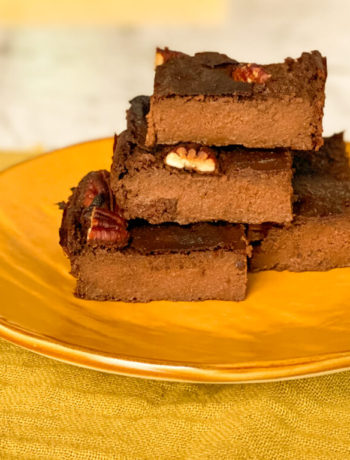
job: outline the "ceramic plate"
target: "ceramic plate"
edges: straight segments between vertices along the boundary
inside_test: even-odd
[[[111,167],[112,138],[72,146],[38,157],[4,171],[0,176],[0,336],[12,342],[42,354],[74,364],[121,374],[181,381],[206,382],[237,382],[260,381],[307,376],[350,368],[350,268],[337,269],[326,272],[291,273],[270,271],[249,275],[249,292],[246,300],[242,302],[205,301],[196,303],[176,302],[154,302],[146,304],[82,301],[73,296],[74,281],[69,273],[69,263],[58,244],[58,231],[61,215],[55,203],[65,199],[84,174],[91,170]]]

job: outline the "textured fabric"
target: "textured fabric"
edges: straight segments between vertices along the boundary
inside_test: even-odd
[[[285,382],[238,385],[201,385],[159,382],[105,374],[60,363],[0,341],[0,458],[21,460],[36,459],[133,459],[233,459],[290,460],[321,459],[344,460],[350,458],[350,373]]]
[[[237,385],[201,385],[161,382],[111,375],[63,364],[35,354],[0,340],[0,459],[28,460],[65,459],[79,460],[152,459],[224,459],[299,460],[318,459],[344,460],[350,458],[350,372],[308,379],[272,383]],[[24,158],[16,155],[11,158],[0,155],[0,167]]]

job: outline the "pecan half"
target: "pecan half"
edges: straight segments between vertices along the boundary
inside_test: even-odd
[[[169,60],[177,57],[184,56],[185,54],[181,52],[170,50],[170,49],[166,47],[163,49],[157,47],[156,49],[155,62],[155,67],[162,65]]]
[[[262,67],[255,64],[244,64],[246,65],[239,66],[234,69],[232,73],[232,78],[236,81],[252,83],[264,84],[271,76],[271,74],[267,73]]]
[[[120,214],[116,211],[112,211],[104,209],[95,206],[92,211],[89,230],[88,228],[87,241],[91,243],[100,243],[109,245],[112,244],[116,247],[122,247],[126,245],[129,239],[126,222]]]
[[[109,186],[109,175],[107,171],[102,170],[89,174],[87,182],[84,190],[83,197],[83,206],[88,207],[90,206],[109,207],[112,205],[111,200],[111,194]]]
[[[189,169],[204,173],[210,173],[215,172],[217,165],[217,161],[213,152],[210,148],[201,146],[193,146],[189,147],[181,146],[177,146],[177,147],[169,151],[164,160],[166,165],[180,169]]]

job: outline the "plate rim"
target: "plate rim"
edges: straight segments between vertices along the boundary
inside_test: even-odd
[[[83,348],[78,349],[53,339],[40,337],[19,327],[9,324],[0,317],[0,337],[8,342],[40,355],[68,364],[97,371],[119,375],[163,381],[216,384],[229,384],[262,383],[293,380],[303,378],[315,377],[350,370],[350,352],[335,353],[333,357],[324,357],[329,355],[324,355],[315,361],[303,362],[272,367],[248,368],[225,365],[225,367],[212,365],[207,366],[181,366],[177,364],[164,364],[152,362],[145,362],[108,356],[97,352],[93,352]],[[266,377],[267,369],[272,370],[278,375],[274,377]]]

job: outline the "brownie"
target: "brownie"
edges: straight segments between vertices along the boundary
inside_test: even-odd
[[[148,150],[142,145],[145,122],[143,109],[148,99],[140,97],[132,101],[128,116],[128,130],[120,135],[115,144],[114,157],[111,172],[111,187],[127,219],[142,218],[153,224],[168,222],[175,222],[185,224],[203,221],[217,221],[259,223],[268,221],[282,223],[292,221],[292,160],[290,151],[283,149],[278,151],[251,149],[235,146],[210,148],[191,143],[178,144],[174,146],[157,146]],[[192,160],[194,168],[185,165],[168,163],[168,159],[174,156],[175,160],[187,161],[186,158],[178,158],[177,152],[184,154],[196,153]],[[204,166],[208,171],[208,166],[211,171],[201,172]],[[202,153],[205,157],[202,162],[199,157]]]
[[[129,101],[130,105],[129,109],[126,112],[127,126],[128,140],[141,146],[145,149],[149,148],[145,144],[147,133],[147,122],[146,117],[149,112],[150,108],[150,96],[141,95],[136,97]]]
[[[228,145],[239,144],[249,148],[273,148],[280,147],[304,150],[318,150],[322,143],[322,122],[325,93],[325,84],[327,73],[326,59],[317,51],[302,54],[298,59],[287,58],[283,63],[264,65],[238,62],[223,54],[211,52],[198,53],[193,56],[166,50],[159,50],[154,83],[154,93],[151,99],[146,140],[148,146],[159,144],[175,144],[181,142],[194,142],[207,145]]]
[[[339,181],[346,180],[350,180],[350,175],[349,158],[346,152],[346,145],[343,138],[343,133],[341,132],[324,139],[324,146],[318,151],[293,151],[293,166],[297,173],[295,178],[309,176],[318,177],[329,176]]]
[[[128,302],[148,302],[154,300],[192,301],[210,299],[238,301],[244,299],[246,293],[247,275],[247,258],[248,248],[243,225],[201,223],[185,226],[174,224],[152,225],[140,220],[128,222],[124,220],[109,190],[109,179],[107,171],[97,171],[88,174],[78,185],[65,205],[60,232],[60,243],[70,260],[72,275],[78,279],[75,293],[79,298],[95,300],[116,300]]]
[[[248,236],[254,247],[253,256],[250,262],[251,270],[255,271],[272,269],[279,270],[301,271],[308,270],[326,270],[338,267],[350,266],[350,169],[342,134],[338,134],[325,139],[325,143],[316,156],[295,152],[294,159],[295,168],[294,189],[297,198],[294,206],[295,218],[292,223],[282,226],[267,224],[260,226],[250,226]]]

